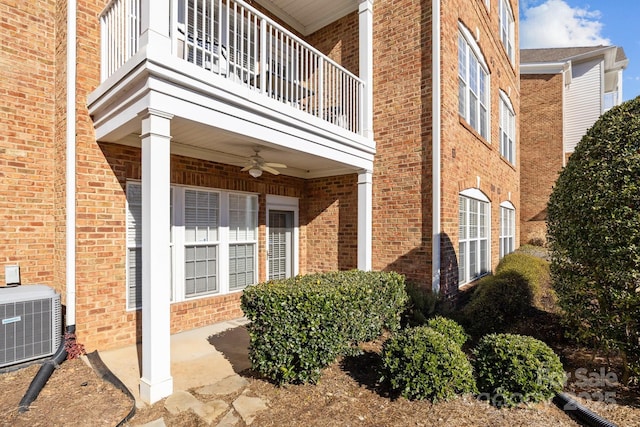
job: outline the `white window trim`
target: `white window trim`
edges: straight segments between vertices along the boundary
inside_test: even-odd
[[[259,224],[256,223],[255,241],[230,242],[229,235],[229,194],[238,194],[257,197],[256,193],[223,190],[205,187],[177,185],[171,185],[173,196],[172,200],[173,212],[173,222],[171,226],[171,234],[172,240],[170,244],[172,267],[172,281],[171,299],[172,303],[190,301],[222,295],[242,292],[243,288],[235,290],[229,290],[229,245],[235,243],[255,243],[254,269],[255,281],[259,280],[258,260],[259,244]],[[184,223],[185,189],[192,189],[200,191],[214,192],[219,194],[219,221],[217,247],[217,269],[218,289],[216,292],[186,297],[185,292],[184,268],[185,228]],[[126,270],[125,275],[126,311],[134,311],[142,307],[129,307],[129,259],[128,254],[131,247],[127,234],[126,245]],[[141,185],[141,181],[127,180],[126,185]],[[128,217],[129,202],[126,197],[126,212]],[[258,199],[257,204],[257,215],[259,216],[260,208]]]
[[[299,273],[299,199],[293,197],[270,195],[266,195],[266,217],[267,221],[266,234],[266,247],[269,248],[269,226],[268,222],[270,210],[274,210],[293,211],[294,215],[293,224],[293,276],[297,276]],[[266,277],[269,277],[269,262],[268,255],[265,259],[265,264]]]
[[[492,233],[491,224],[491,203],[487,196],[480,190],[476,188],[472,188],[461,191],[458,196],[468,199],[472,199],[486,204],[486,225],[487,237],[486,235],[487,246],[486,261],[487,263],[485,272],[480,272],[479,276],[469,277],[469,260],[467,255],[465,258],[465,272],[467,277],[462,280],[458,279],[458,286],[461,287],[478,279],[490,273],[491,267],[491,239]],[[480,265],[480,247],[478,244],[477,252],[479,269],[482,270],[483,266]],[[462,241],[468,243],[471,241],[469,238],[463,239],[459,235],[458,250]],[[483,240],[478,233],[477,241]],[[458,262],[460,262],[460,253],[458,257]],[[467,221],[467,227],[469,222]]]
[[[479,65],[486,75],[485,85],[486,87],[486,99],[484,104],[486,108],[486,116],[485,123],[486,135],[481,135],[480,129],[475,129],[486,141],[491,142],[491,132],[491,76],[489,72],[489,68],[486,62],[483,54],[472,33],[460,22],[458,22],[458,26],[460,33],[464,39],[468,48],[467,53],[467,62],[469,53],[473,54]],[[469,70],[469,64],[466,65],[467,76],[464,76],[467,94],[465,98],[465,114],[463,117],[466,121],[470,123],[470,102],[468,94],[469,90],[469,80],[468,76]],[[478,123],[478,127],[481,128],[480,123]],[[458,78],[460,78],[459,71],[458,73]],[[480,105],[480,101],[478,97],[478,102]]]
[[[500,227],[499,244],[500,258],[502,258],[509,253],[513,252],[515,249],[515,239],[516,231],[515,212],[515,208],[513,204],[509,201],[505,201],[500,204]],[[503,215],[504,211],[509,211],[509,215],[512,215],[510,219],[511,221],[511,225],[510,230],[513,234],[504,234],[505,228],[503,222],[504,217]],[[512,238],[512,246],[507,253],[503,248],[503,240],[508,238]]]
[[[516,163],[516,154],[517,150],[516,143],[516,128],[515,111],[511,102],[508,96],[504,91],[500,90],[500,115],[499,120],[500,138],[499,136],[500,146],[499,150],[501,155],[510,163],[514,166]],[[507,155],[508,153],[503,150],[503,140],[502,135],[504,131],[503,123],[504,119],[503,115],[505,107],[511,114],[509,126],[510,128],[510,132],[506,132],[507,136],[513,141],[513,144],[511,156]]]

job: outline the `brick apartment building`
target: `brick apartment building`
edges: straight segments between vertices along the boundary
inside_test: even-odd
[[[398,271],[422,285],[450,294],[492,270],[501,256],[519,246],[520,190],[520,152],[517,127],[520,109],[517,0],[392,1],[388,0],[255,0],[250,2],[209,0],[44,0],[19,2],[0,1],[0,29],[3,39],[0,126],[0,257],[5,265],[20,265],[22,284],[42,283],[61,293],[67,318],[88,350],[113,348],[142,341],[141,396],[152,402],[171,392],[168,349],[170,334],[242,315],[238,302],[243,288],[252,283],[304,273],[355,268]]]
[[[555,181],[575,147],[586,132],[605,111],[622,102],[622,74],[628,63],[624,50],[616,46],[593,46],[564,48],[524,49],[520,51],[520,84],[522,100],[520,105],[521,185],[520,240],[524,244],[533,240],[546,241],[546,207]]]

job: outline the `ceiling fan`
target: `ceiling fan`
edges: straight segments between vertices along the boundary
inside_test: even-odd
[[[265,171],[278,176],[281,172],[274,168],[286,168],[287,166],[283,164],[279,163],[265,162],[263,158],[259,154],[260,148],[255,146],[254,151],[256,153],[248,158],[248,164],[241,171],[248,171],[252,177],[257,178],[261,176],[263,171]]]

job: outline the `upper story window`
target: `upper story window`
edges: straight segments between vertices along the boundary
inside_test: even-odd
[[[508,56],[513,64],[515,57],[515,48],[514,50],[515,42],[515,22],[512,10],[508,0],[499,0],[499,19],[501,40]]]
[[[500,91],[500,128],[499,132],[500,136],[500,153],[506,160],[515,165],[515,155],[516,151],[515,146],[515,116],[513,107],[506,93]]]
[[[489,140],[489,83],[489,77],[488,68],[479,48],[471,34],[466,28],[460,25],[458,49],[459,100],[459,113],[484,139]]]
[[[490,201],[479,189],[469,189],[459,193],[459,236],[458,259],[459,286],[470,282],[488,273],[490,269]]]

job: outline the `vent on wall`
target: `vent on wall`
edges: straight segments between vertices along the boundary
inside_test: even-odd
[[[43,285],[27,285],[13,288],[0,288],[0,368],[11,365],[52,355],[61,343],[62,337],[61,307],[60,296],[52,289]]]

